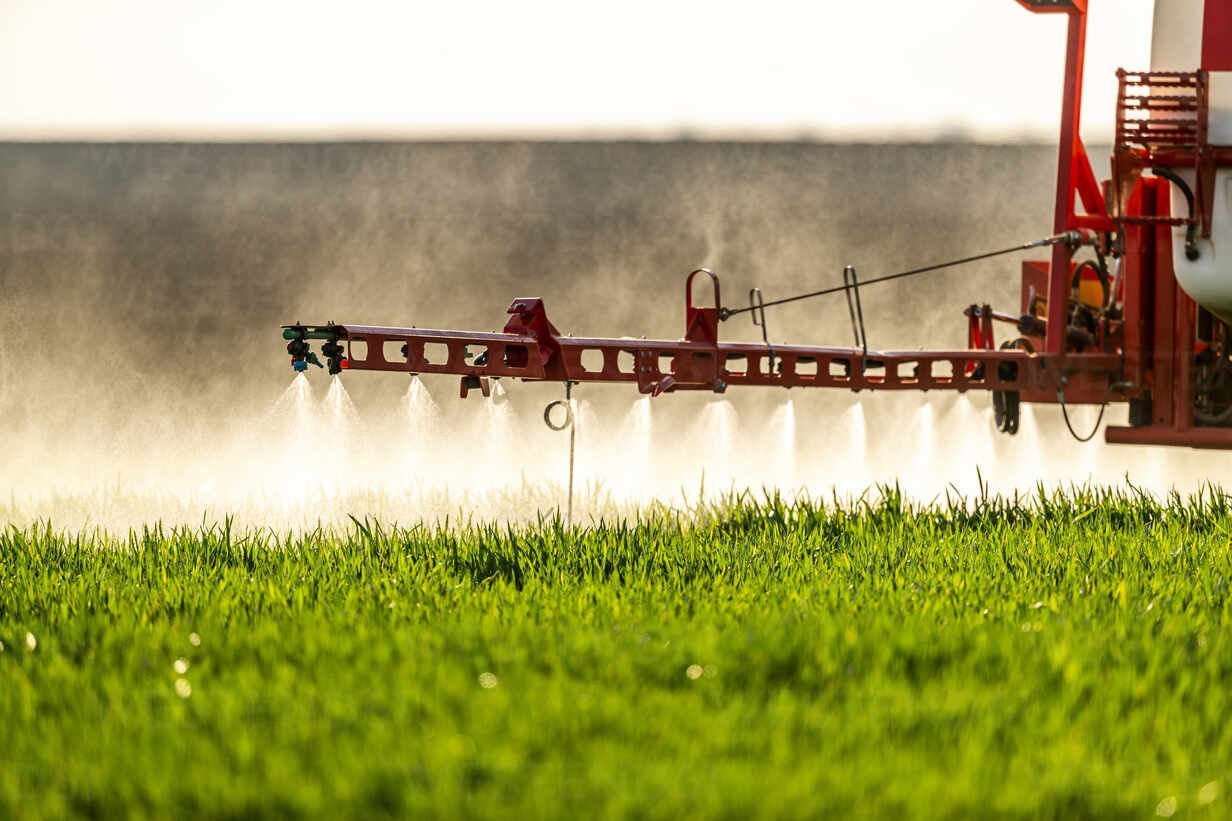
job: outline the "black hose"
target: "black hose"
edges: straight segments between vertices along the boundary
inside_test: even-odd
[[[1195,197],[1192,190],[1182,177],[1170,168],[1166,167],[1155,167],[1150,170],[1156,176],[1167,180],[1179,188],[1187,203],[1188,211],[1188,224],[1186,232],[1185,250],[1186,258],[1190,261],[1196,261],[1201,256],[1197,244],[1197,233],[1198,225],[1194,218],[1195,206]]]
[[[1067,407],[1064,401],[1062,389],[1058,389],[1058,399],[1066,426],[1074,439],[1081,443],[1085,443],[1091,441],[1097,433],[1099,429],[1108,404],[1106,400],[1101,406],[1097,419],[1093,428],[1090,433],[1084,437],[1077,434],[1072,425],[1068,415]]]
[[[1076,433],[1070,421],[1064,395],[1066,383],[1063,379],[1057,390],[1057,397],[1067,429],[1078,442],[1083,443],[1091,441],[1098,432],[1113,392],[1123,392],[1133,386],[1131,382],[1118,382],[1109,385],[1105,393],[1096,422],[1091,432],[1084,437]]]

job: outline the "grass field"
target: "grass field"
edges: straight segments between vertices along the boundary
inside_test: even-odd
[[[291,535],[151,529],[122,538],[11,527],[0,539],[0,816],[288,817],[294,815],[576,817],[912,816],[917,817],[1225,817],[1232,814],[1232,621],[1230,609],[1232,506],[1218,493],[1157,503],[1129,492],[1078,491],[1015,502],[992,500],[913,510],[891,493],[847,509],[771,500],[568,529],[548,519],[535,526],[402,529],[364,522],[346,530]]]

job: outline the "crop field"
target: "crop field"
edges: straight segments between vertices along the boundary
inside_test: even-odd
[[[293,534],[215,527],[143,530],[124,537],[10,526],[0,543],[0,817],[136,816],[691,817],[1227,817],[1232,811],[1231,503],[1217,491],[1157,502],[1129,491],[1078,490],[914,508],[891,491],[845,506],[742,497],[714,507],[565,526],[557,519],[513,527],[478,523],[406,528],[360,520],[348,528]]]

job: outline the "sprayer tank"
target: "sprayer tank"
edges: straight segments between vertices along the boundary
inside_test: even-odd
[[[1151,70],[1192,72],[1200,68],[1208,72],[1209,113],[1208,118],[1209,143],[1218,146],[1232,145],[1232,0],[1155,0],[1151,61]],[[1216,169],[1210,239],[1198,238],[1198,258],[1191,261],[1185,253],[1185,225],[1174,227],[1172,248],[1175,273],[1180,286],[1198,303],[1226,321],[1232,322],[1232,169]],[[1172,185],[1171,214],[1179,216],[1187,215],[1188,207],[1184,195]],[[1194,168],[1174,168],[1194,191],[1196,178]]]

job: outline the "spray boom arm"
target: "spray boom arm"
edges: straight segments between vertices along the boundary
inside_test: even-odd
[[[508,308],[509,319],[500,333],[332,324],[283,326],[287,340],[325,340],[326,346],[345,346],[346,358],[329,357],[333,373],[343,369],[460,375],[462,397],[476,387],[487,394],[489,379],[511,377],[529,381],[635,383],[642,394],[656,395],[684,390],[724,391],[733,386],[848,388],[854,390],[985,390],[1007,392],[1056,390],[1063,379],[1107,381],[1120,370],[1118,356],[1096,353],[1067,357],[1065,373],[1049,367],[1050,357],[1021,349],[991,350],[991,323],[1001,317],[985,306],[968,308],[968,320],[988,346],[962,350],[908,351],[869,351],[862,348],[823,347],[746,342],[719,342],[719,279],[713,272],[700,268],[686,279],[685,336],[678,340],[562,336],[548,319],[542,298],[518,298]],[[693,304],[692,283],[701,275],[713,285],[715,300],[713,308]]]

